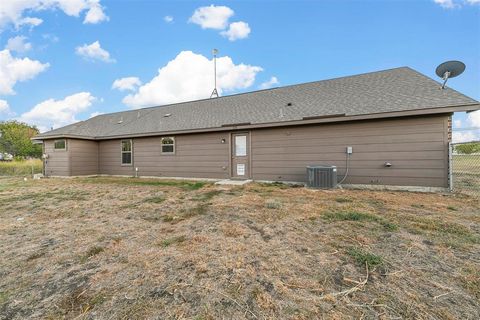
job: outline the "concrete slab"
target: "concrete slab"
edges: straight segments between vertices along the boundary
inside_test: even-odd
[[[238,180],[224,179],[226,180],[221,180],[216,182],[215,185],[228,185],[239,186],[244,185],[248,183],[252,182],[252,180]]]

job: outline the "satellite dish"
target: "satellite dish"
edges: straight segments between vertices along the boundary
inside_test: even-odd
[[[442,88],[443,90],[445,86],[448,79],[451,78],[455,77],[463,73],[466,67],[464,63],[460,61],[448,61],[441,64],[436,68],[436,72],[437,76],[438,76],[444,80],[443,85],[442,83]]]

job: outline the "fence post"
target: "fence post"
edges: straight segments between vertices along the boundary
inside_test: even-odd
[[[453,190],[453,151],[453,147],[451,142],[449,142],[448,147],[448,175],[449,191],[452,192]]]

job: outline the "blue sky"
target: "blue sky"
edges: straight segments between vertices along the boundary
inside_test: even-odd
[[[92,115],[172,102],[208,97],[213,89],[210,58],[212,48],[219,48],[219,89],[223,95],[269,87],[306,82],[403,66],[409,66],[433,78],[436,66],[445,60],[458,59],[468,65],[465,73],[449,82],[450,86],[480,101],[480,0],[388,1],[175,1],[38,0],[0,2],[0,74],[6,81],[0,79],[0,120],[15,118],[35,124],[43,130],[88,118]],[[480,115],[455,114],[456,127],[480,127]],[[478,135],[478,131],[459,131],[456,139],[466,139],[465,135]]]

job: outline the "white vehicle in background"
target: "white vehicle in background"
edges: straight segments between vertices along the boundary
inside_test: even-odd
[[[6,153],[0,153],[0,161],[13,161],[13,155]]]

